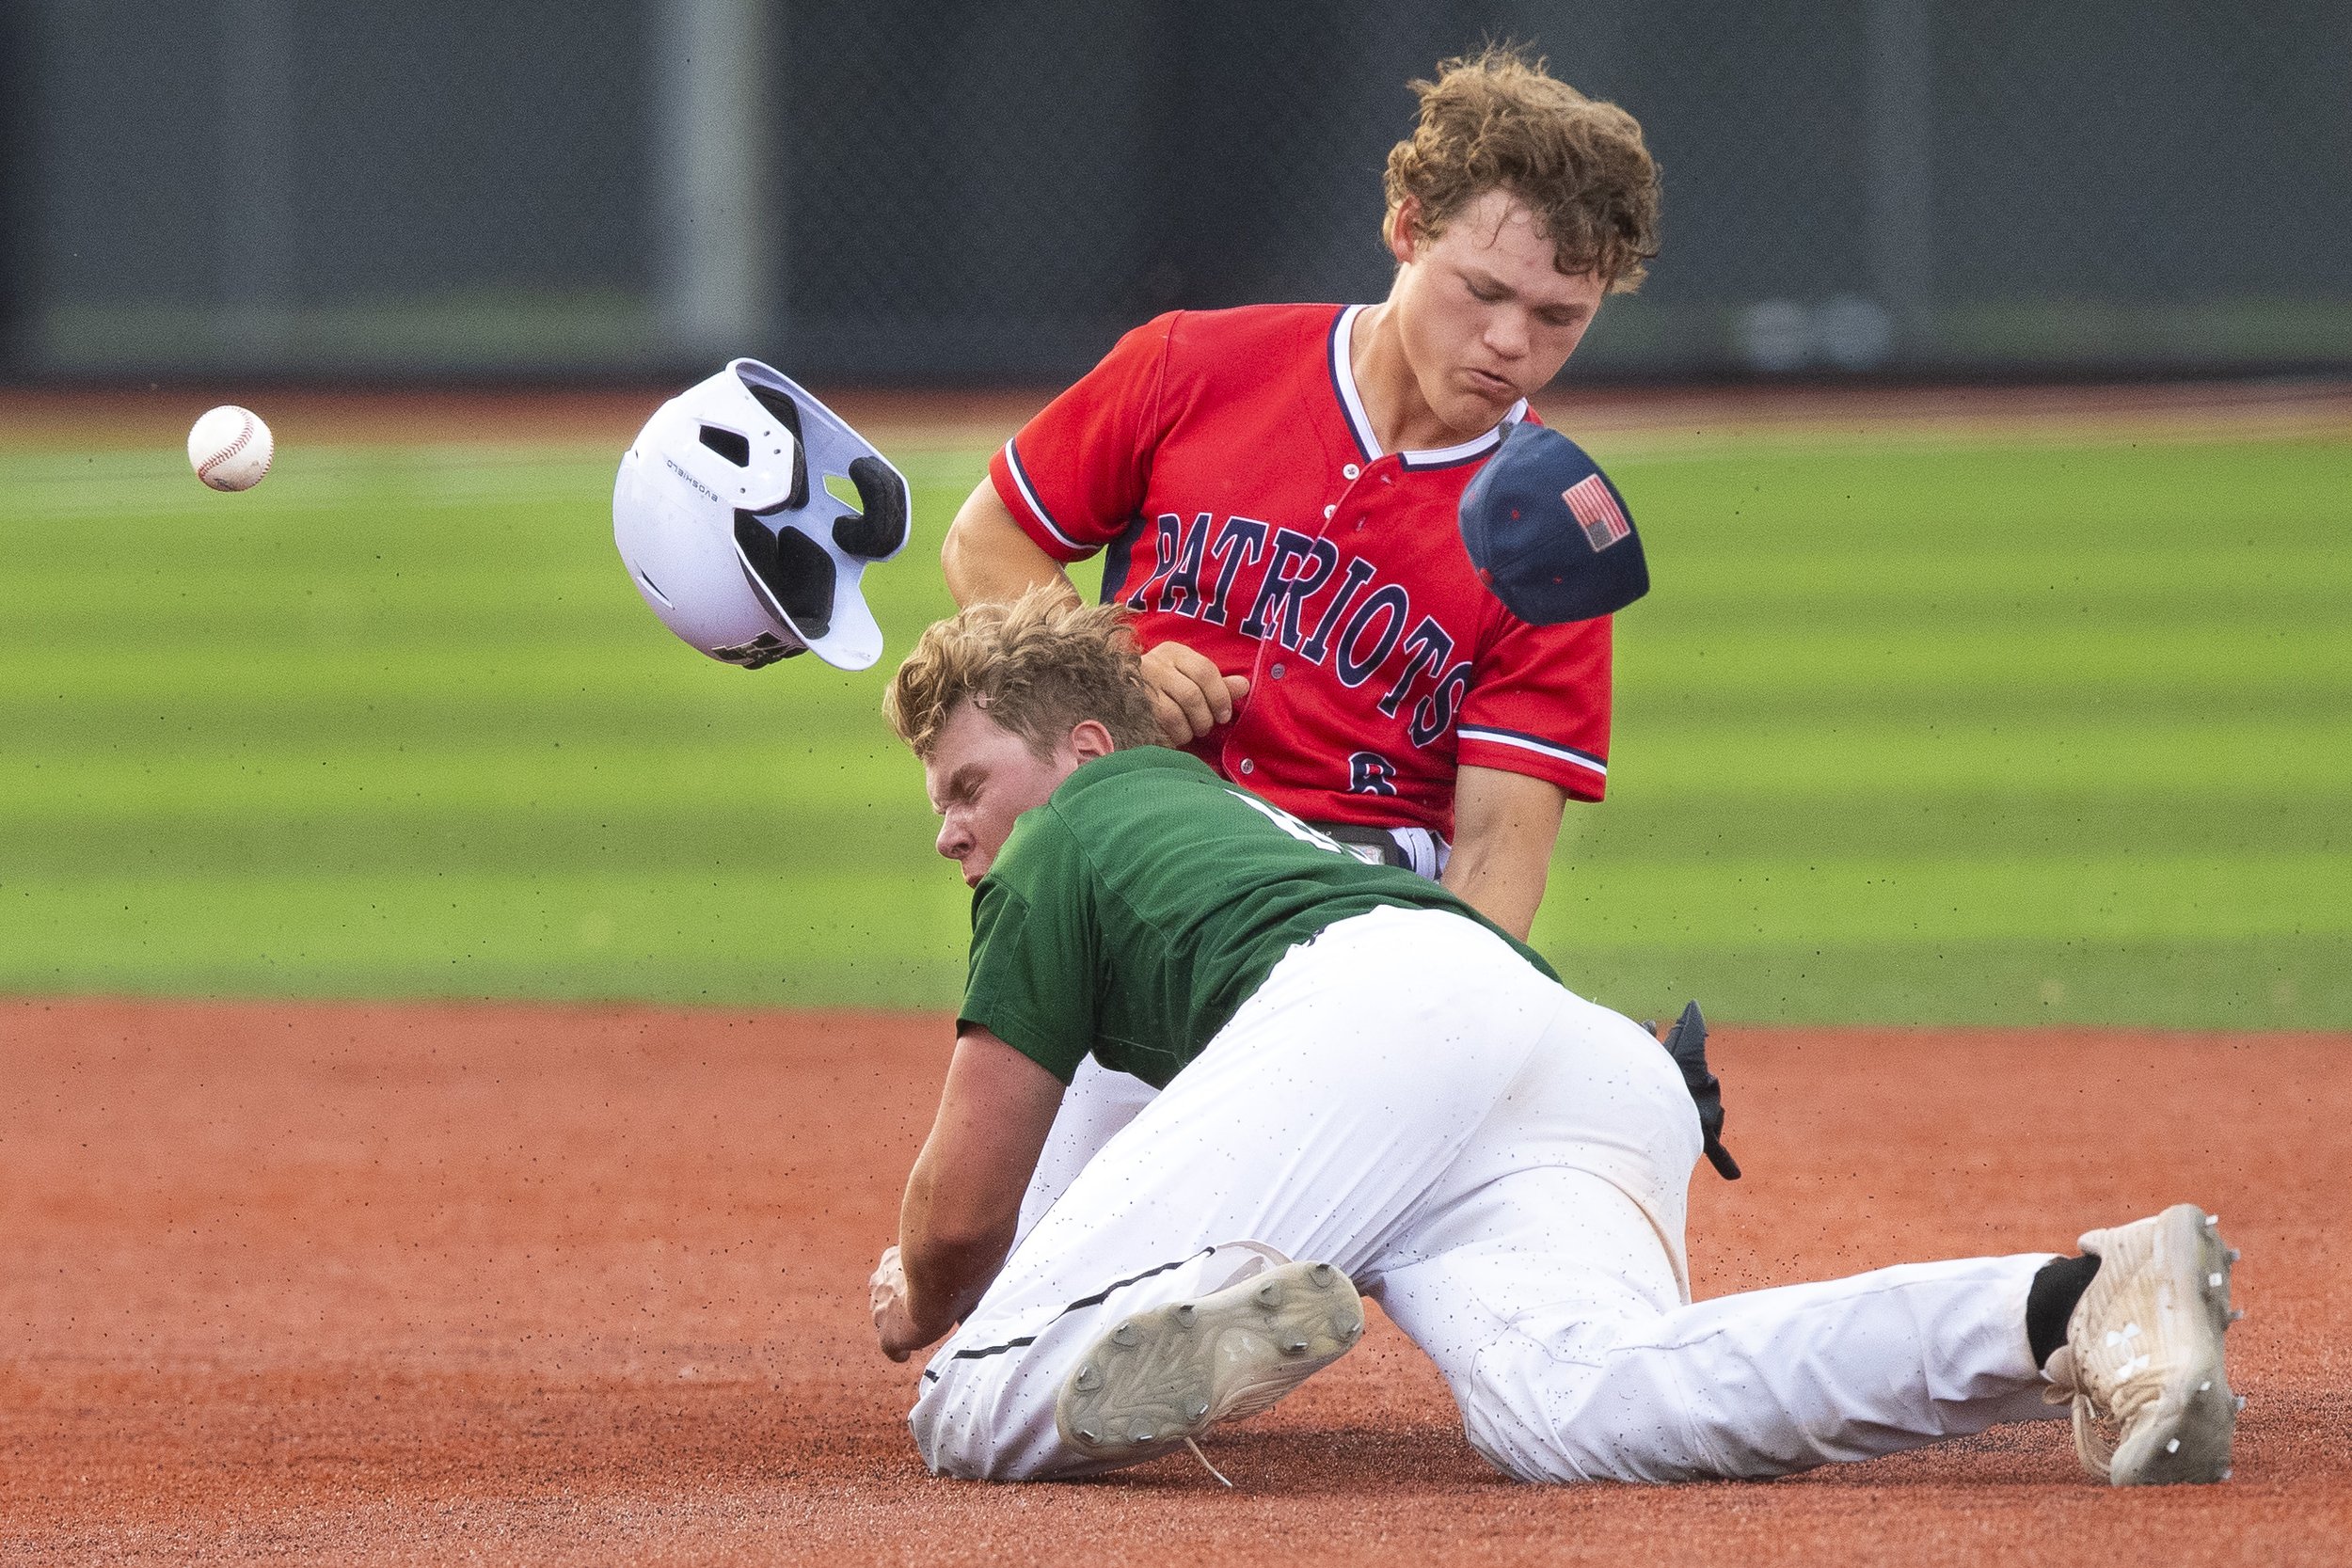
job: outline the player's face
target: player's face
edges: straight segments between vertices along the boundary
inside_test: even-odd
[[[986,874],[1020,815],[1043,803],[1086,756],[1068,737],[1047,757],[1040,758],[1020,736],[1005,728],[968,701],[960,704],[941,729],[924,764],[927,794],[944,821],[935,843],[939,853],[959,863],[967,885],[975,885]]]
[[[1494,189],[1469,202],[1434,239],[1414,237],[1401,220],[1393,247],[1401,266],[1391,294],[1406,359],[1429,408],[1446,427],[1467,439],[1496,425],[1518,399],[1540,390],[1558,373],[1590,325],[1607,291],[1605,281],[1594,274],[1565,276],[1554,265],[1554,249],[1525,204],[1508,192]]]

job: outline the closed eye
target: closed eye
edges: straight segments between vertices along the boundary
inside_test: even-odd
[[[934,813],[944,816],[949,808],[960,805],[968,805],[977,800],[984,781],[980,770],[976,767],[967,765],[951,775],[933,802]]]

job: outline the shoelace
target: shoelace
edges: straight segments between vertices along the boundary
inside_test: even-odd
[[[1193,1438],[1188,1436],[1184,1439],[1184,1444],[1209,1473],[1229,1489],[1233,1488],[1234,1483],[1210,1462]]]
[[[2112,1463],[2118,1445],[2098,1424],[2104,1419],[2123,1430],[2145,1405],[2160,1398],[2160,1387],[2147,1380],[2126,1381],[2116,1392],[2111,1402],[2104,1399],[2089,1386],[2074,1359],[2071,1345],[2055,1353],[2046,1370],[2054,1386],[2043,1394],[2050,1403],[2070,1403],[2074,1443],[2079,1459],[2089,1473],[2101,1481],[2112,1480]]]
[[[2092,1395],[2084,1387],[2071,1344],[2055,1351],[2043,1370],[2051,1385],[2042,1392],[2045,1403],[2071,1404],[2073,1435],[2078,1457],[2088,1473],[2104,1481],[2111,1481],[2113,1454],[2116,1447],[2095,1424],[2103,1412]]]
[[[1289,1262],[1290,1259],[1277,1248],[1254,1241],[1244,1240],[1218,1243],[1215,1251],[1230,1250],[1246,1255],[1241,1266],[1222,1283],[1230,1284]],[[1234,1483],[1208,1459],[1196,1441],[1187,1435],[1183,1441],[1207,1471],[1227,1488],[1233,1489]]]
[[[2126,1380],[2116,1392],[2111,1402],[2104,1400],[2091,1388],[2077,1364],[2071,1344],[2056,1351],[2043,1370],[2052,1386],[2042,1392],[2046,1403],[2071,1403],[2072,1423],[2076,1451],[2087,1471],[2101,1481],[2112,1480],[2112,1461],[2118,1446],[2097,1424],[2103,1419],[2126,1429],[2143,1407],[2161,1397],[2160,1387],[2150,1379]]]

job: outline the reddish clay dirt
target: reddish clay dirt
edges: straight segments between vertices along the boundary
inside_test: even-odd
[[[11,1563],[301,1560],[326,1562],[1269,1562],[1287,1558],[1612,1564],[2148,1560],[2177,1564],[2343,1560],[2352,1505],[2352,1258],[2342,1234],[2352,1038],[2044,1032],[1722,1030],[1719,1050],[1745,1181],[1695,1177],[1692,1251],[1702,1295],[1937,1256],[2067,1246],[2077,1230],[2188,1197],[2217,1211],[2243,1249],[2233,1377],[2248,1394],[2235,1481],[2221,1487],[2113,1493],[2079,1474],[2062,1425],[2010,1429],[1937,1449],[1771,1483],[1548,1490],[1501,1481],[1470,1451],[1434,1372],[1388,1327],[1279,1410],[1208,1445],[1239,1489],[1227,1493],[1183,1454],[1104,1482],[1000,1488],[927,1479],[902,1426],[912,1376],[872,1351],[863,1288],[934,1095],[948,1028],[933,1017],[26,1001],[0,1004],[8,1093],[0,1103],[0,1558]]]

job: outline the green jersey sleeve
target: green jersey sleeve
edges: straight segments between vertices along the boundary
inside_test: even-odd
[[[1076,854],[1066,829],[1042,809],[1025,816],[975,895],[969,974],[959,1020],[983,1027],[1067,1084],[1094,1046],[1098,1031],[1099,965],[1094,926],[1084,906],[1089,883],[1058,863]]]

